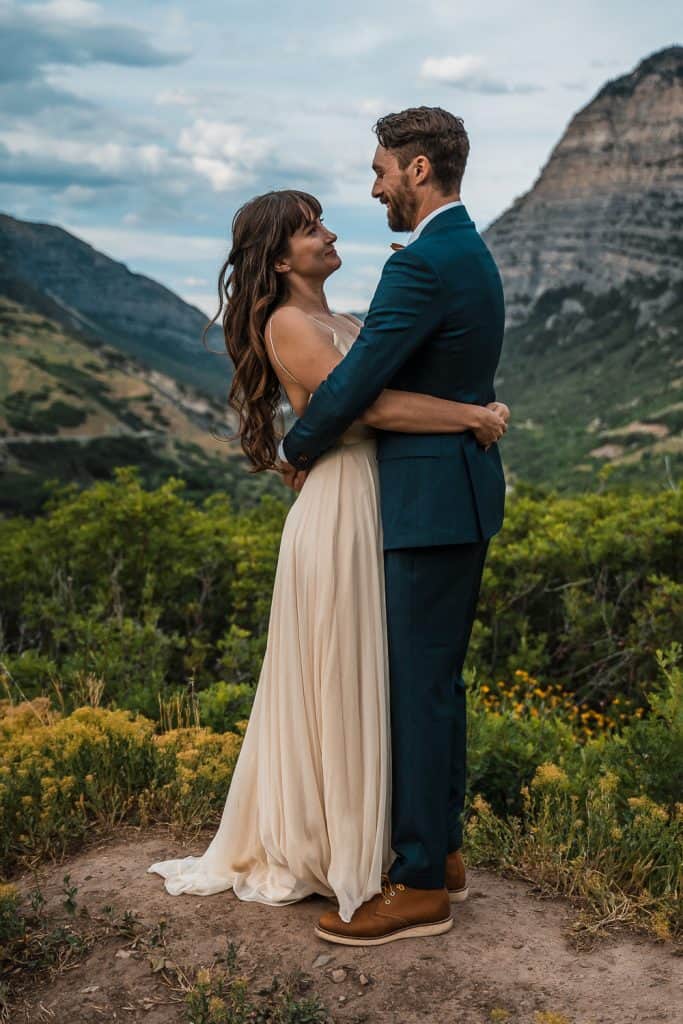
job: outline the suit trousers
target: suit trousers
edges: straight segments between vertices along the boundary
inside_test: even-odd
[[[489,538],[471,543],[384,551],[390,680],[392,777],[392,847],[397,855],[389,872],[390,880],[419,888],[444,887],[446,854],[462,846],[466,772],[466,694],[462,672],[475,614]]]

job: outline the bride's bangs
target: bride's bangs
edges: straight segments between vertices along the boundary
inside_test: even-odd
[[[284,213],[284,220],[287,232],[290,237],[298,230],[315,221],[322,213],[322,207],[319,201],[312,195],[301,191],[291,190],[286,195],[286,203]]]

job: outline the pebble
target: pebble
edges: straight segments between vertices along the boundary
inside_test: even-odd
[[[334,959],[334,954],[321,954],[317,956],[312,965],[313,968],[323,967],[324,966]]]
[[[365,986],[369,984],[369,980],[371,980],[364,974],[362,972],[359,976],[359,981],[360,985]]]
[[[331,977],[334,983],[340,983],[346,980],[347,973],[345,969],[339,968],[332,971]]]

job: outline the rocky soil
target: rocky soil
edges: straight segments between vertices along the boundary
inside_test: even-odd
[[[575,912],[566,900],[538,898],[531,886],[481,870],[469,871],[470,898],[454,908],[455,926],[443,936],[400,941],[373,948],[349,948],[326,943],[314,936],[313,925],[330,903],[318,896],[282,909],[240,902],[229,891],[207,898],[167,895],[159,875],[145,873],[150,863],[168,857],[202,853],[211,837],[209,833],[184,846],[163,831],[125,831],[55,866],[40,868],[37,877],[23,876],[18,887],[29,891],[37,881],[57,918],[63,901],[63,877],[68,871],[78,905],[87,907],[93,921],[108,904],[118,913],[133,911],[153,935],[165,920],[165,951],[113,934],[102,939],[82,963],[24,989],[12,1016],[12,1024],[78,1024],[120,1021],[154,1024],[188,1024],[179,977],[191,977],[195,968],[211,966],[225,956],[230,942],[238,947],[240,971],[256,986],[271,984],[273,976],[303,969],[334,1021],[361,1024],[484,1024],[491,1021],[535,1024],[675,1024],[683,1004],[683,968],[675,947],[630,933],[613,931],[582,950],[571,937]],[[183,969],[175,972],[158,969],[166,956]]]

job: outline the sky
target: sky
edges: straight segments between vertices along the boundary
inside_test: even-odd
[[[230,223],[239,206],[252,196],[276,188],[302,188],[320,197],[327,226],[337,233],[342,265],[325,288],[333,310],[365,310],[393,242],[403,238],[388,231],[385,209],[370,197],[375,140],[371,127],[381,114],[423,104],[444,107],[463,118],[472,145],[461,196],[480,231],[532,186],[573,115],[589,102],[606,81],[631,71],[645,55],[682,41],[675,0],[575,0],[571,5],[542,0],[482,0],[465,4],[445,0],[316,2],[247,0],[137,0],[51,0],[42,4],[0,0],[0,211],[23,219],[60,225],[133,270],[158,280],[211,317],[217,310],[217,275],[230,247]]]

